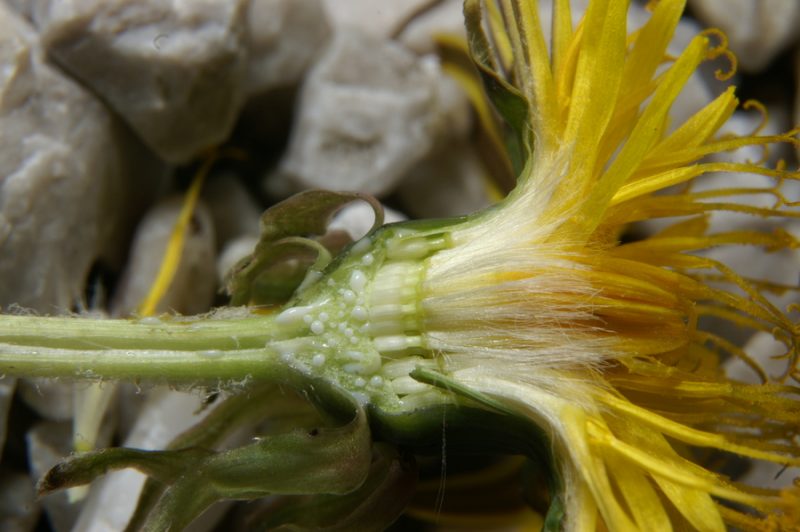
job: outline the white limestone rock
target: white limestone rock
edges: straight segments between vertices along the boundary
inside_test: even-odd
[[[173,312],[190,315],[206,312],[212,303],[215,289],[215,239],[213,223],[206,207],[200,201],[192,215],[184,242],[179,263],[172,282],[157,307],[157,312]],[[112,315],[117,316],[127,316],[135,312],[149,292],[159,272],[166,249],[184,201],[183,196],[173,196],[156,204],[139,224],[131,249],[129,260],[117,290],[118,294],[112,303]]]
[[[74,411],[72,397],[73,387],[71,382],[53,379],[39,378],[32,378],[28,379],[19,379],[17,389],[20,398],[41,417],[47,420],[62,421],[71,419]]]
[[[27,532],[35,530],[39,511],[39,507],[33,483],[24,473],[8,472],[0,477],[0,530],[7,532]]]
[[[411,16],[431,1],[429,0],[395,0],[387,1],[365,0],[322,0],[335,31],[347,32],[353,30],[367,33],[376,37],[389,38]]]
[[[298,84],[320,50],[327,42],[330,37],[331,31],[321,0],[250,0],[246,14],[248,62],[247,75],[247,90],[248,96],[259,94],[271,89],[289,86]]]
[[[126,120],[147,145],[168,162],[185,162],[204,149],[221,142],[229,136],[244,99],[247,70],[247,50],[244,17],[247,5],[245,0],[49,0],[35,17],[49,56],[98,95]]]
[[[161,168],[130,133],[87,91],[45,62],[36,34],[26,22],[0,2],[0,280],[0,304],[6,312],[10,306],[47,313],[61,312],[80,302],[91,266],[97,259],[112,266],[122,260],[125,239],[134,216],[155,180],[161,175]],[[20,387],[22,397],[46,418],[64,419],[72,414],[71,390],[65,383],[23,381]],[[1,385],[3,429],[0,442],[5,441],[5,421],[14,381],[8,378]]]
[[[89,270],[96,260],[103,259],[112,264],[120,260],[133,217],[162,171],[154,160],[92,94],[44,62],[36,35],[26,22],[0,2],[0,280],[0,305],[16,304],[23,308],[49,313],[66,310],[81,299]]]
[[[421,55],[433,53],[437,50],[434,39],[435,34],[457,35],[466,38],[463,13],[463,0],[443,0],[440,4],[412,19],[398,36],[399,41],[411,50]]]
[[[725,32],[730,40],[730,48],[737,55],[741,69],[746,72],[757,72],[765,68],[774,57],[800,38],[800,3],[795,0],[690,0],[689,4],[700,19],[709,26],[718,28]]]
[[[299,188],[323,188],[335,190],[357,190],[380,196],[391,191],[408,170],[425,157],[443,134],[445,126],[437,79],[443,75],[429,62],[421,61],[399,45],[381,40],[356,31],[337,34],[329,47],[307,77],[300,97],[299,108],[288,149],[279,171]]]

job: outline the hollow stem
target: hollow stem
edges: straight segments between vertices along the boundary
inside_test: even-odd
[[[301,348],[305,338],[292,339],[291,331],[277,325],[273,316],[248,315],[219,319],[183,320],[179,319],[105,320],[68,317],[0,316],[0,374],[33,377],[64,377],[88,379],[137,380],[177,383],[195,383],[199,381],[258,379],[289,381],[296,372],[280,358],[288,350]]]

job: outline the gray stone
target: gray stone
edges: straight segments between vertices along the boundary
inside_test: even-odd
[[[335,190],[357,190],[377,195],[390,192],[408,170],[428,154],[446,127],[438,96],[438,77],[442,76],[429,62],[422,62],[402,47],[355,31],[337,34],[326,52],[308,75],[301,94],[298,113],[287,152],[279,170],[300,188],[325,188]]]
[[[445,0],[438,5],[411,20],[398,37],[399,41],[411,50],[421,55],[436,52],[435,35],[440,34],[456,35],[466,38],[463,13],[463,0]]]
[[[0,164],[0,280],[0,305],[16,304],[23,308],[51,313],[68,309],[81,299],[89,270],[96,260],[104,260],[111,264],[120,261],[133,216],[161,173],[154,160],[93,96],[43,61],[35,33],[24,21],[0,2]]]
[[[338,32],[347,32],[353,30],[370,34],[377,37],[388,37],[397,32],[398,28],[403,25],[406,20],[421,8],[428,4],[431,0],[395,0],[387,1],[365,0],[322,0],[334,28]]]
[[[275,88],[297,85],[323,45],[328,41],[331,31],[321,0],[250,0],[246,16],[247,30],[247,48],[249,56],[247,75],[247,91],[249,95],[257,94]]]
[[[200,202],[197,206],[192,216],[183,246],[179,263],[172,282],[157,307],[156,312],[174,312],[189,315],[205,312],[210,308],[215,290],[215,242],[214,229],[208,209]],[[176,223],[184,200],[183,196],[173,196],[155,205],[140,223],[133,241],[129,261],[118,288],[118,295],[112,303],[112,315],[125,316],[135,313],[149,292],[159,272],[167,245]]]
[[[0,305],[51,313],[61,312],[81,303],[89,271],[94,261],[103,261],[111,268],[119,264],[124,252],[124,243],[137,213],[156,181],[163,173],[160,165],[94,96],[45,62],[36,34],[30,26],[4,4],[0,5],[0,192]],[[19,394],[43,416],[49,419],[67,419],[72,413],[72,389],[61,381],[22,381]],[[3,426],[14,381],[3,381]],[[10,521],[0,524],[3,530],[12,530]],[[3,492],[3,500],[13,500]],[[13,479],[4,476],[4,483]]]
[[[34,13],[39,3],[39,0],[4,0],[6,5],[15,11],[29,22],[34,23]]]
[[[37,502],[33,482],[24,473],[8,473],[0,476],[0,530],[7,532],[27,532],[35,529],[40,507]]]
[[[800,38],[800,3],[795,0],[690,0],[690,4],[697,16],[709,26],[718,28],[725,32],[730,41],[730,48],[737,55],[741,69],[746,72],[758,72],[767,66],[773,58]]]
[[[56,421],[68,420],[72,418],[74,409],[73,410],[72,382],[51,379],[36,378],[34,379],[20,379],[18,383],[18,393],[25,403],[44,419]]]
[[[98,95],[126,120],[147,145],[169,162],[184,162],[204,149],[220,143],[229,136],[244,99],[247,58],[244,17],[246,5],[244,0],[51,0],[36,18],[49,56]]]

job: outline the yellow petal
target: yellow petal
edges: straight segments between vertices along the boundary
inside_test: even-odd
[[[592,231],[597,227],[611,199],[634,172],[648,151],[657,141],[672,104],[682,89],[689,77],[705,58],[708,44],[704,37],[696,37],[665,75],[651,101],[640,118],[626,143],[608,170],[601,178],[590,196],[582,206],[586,231]]]

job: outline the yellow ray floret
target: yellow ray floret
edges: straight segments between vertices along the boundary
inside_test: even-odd
[[[500,0],[490,6],[467,0],[467,17],[502,12],[506,26],[489,21],[488,31],[512,50],[509,68],[499,66],[508,52],[495,49],[496,77],[525,97],[527,131],[522,140],[528,155],[516,189],[497,207],[453,233],[454,248],[431,257],[422,291],[427,346],[444,354],[444,366],[461,382],[501,400],[546,428],[565,459],[560,465],[566,484],[567,527],[577,530],[667,530],[687,526],[700,530],[724,530],[726,523],[746,528],[797,527],[797,488],[763,489],[737,483],[705,467],[697,451],[706,448],[793,467],[800,466],[800,390],[790,376],[797,373],[798,326],[766,293],[793,289],[774,283],[749,280],[722,263],[697,252],[721,246],[742,246],[765,252],[796,249],[799,242],[786,231],[740,230],[710,233],[708,219],[716,211],[730,211],[764,218],[799,215],[780,187],[799,176],[782,162],[769,169],[758,162],[730,163],[704,161],[706,156],[747,146],[798,145],[797,129],[781,135],[722,136],[718,132],[739,106],[734,89],[728,89],[676,128],[669,123],[671,106],[701,62],[726,57],[731,75],[736,63],[719,32],[711,30],[696,36],[678,57],[669,56],[667,48],[684,8],[684,0],[653,1],[650,21],[630,35],[626,31],[627,1],[593,0],[579,25],[572,27],[569,1],[554,0],[551,40],[546,42],[536,1]],[[705,315],[741,328],[770,333],[785,346],[786,372],[770,376],[745,350],[719,332],[703,329]],[[692,192],[693,180],[714,172],[754,174],[774,179],[774,186],[735,187]],[[681,216],[670,228],[637,241],[621,245],[619,237],[628,222]],[[725,358],[738,356],[748,364],[761,384],[734,383],[725,376]],[[775,207],[756,207],[727,197],[774,197]]]

